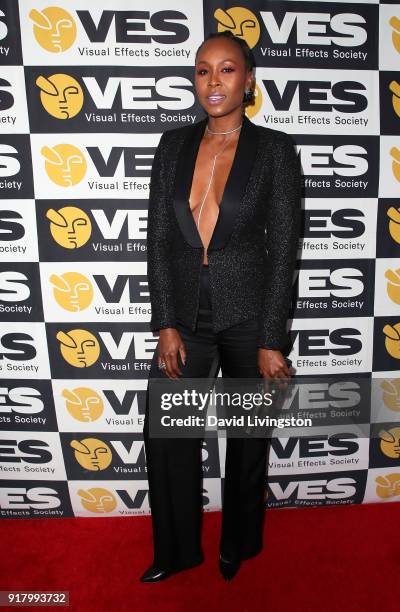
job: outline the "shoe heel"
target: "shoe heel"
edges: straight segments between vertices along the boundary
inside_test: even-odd
[[[219,566],[220,572],[226,581],[230,580],[235,576],[239,569],[242,561],[229,561],[225,559],[220,555],[219,562]]]

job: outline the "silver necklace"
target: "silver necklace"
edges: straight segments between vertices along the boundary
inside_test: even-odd
[[[210,130],[207,124],[206,128],[209,133],[215,135],[220,135],[229,134],[239,130],[242,126],[242,122],[238,127],[232,130],[219,132],[215,132]]]
[[[222,148],[213,158],[212,168],[207,188],[201,203],[200,209],[197,222],[197,228],[199,232],[200,219],[203,207],[211,186],[214,174],[215,169],[216,161],[219,156],[225,149],[228,143],[229,139],[228,137]],[[218,132],[218,134],[224,133],[229,134],[240,129],[241,125],[240,127],[235,129],[228,132]]]

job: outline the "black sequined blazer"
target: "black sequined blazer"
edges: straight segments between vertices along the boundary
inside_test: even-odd
[[[301,213],[301,170],[293,139],[285,132],[257,125],[244,116],[236,151],[220,205],[219,215],[207,252],[208,256],[212,311],[213,331],[217,332],[254,317],[259,316],[258,347],[285,350],[288,339],[286,328],[291,301],[293,274],[296,263]],[[175,326],[178,320],[195,331],[199,303],[200,279],[204,250],[189,204],[191,186],[197,154],[208,116],[195,124],[169,130],[163,133],[155,153],[152,167],[148,210],[147,255],[147,271],[152,312],[150,326],[152,331]]]

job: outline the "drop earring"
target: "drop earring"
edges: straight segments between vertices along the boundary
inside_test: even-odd
[[[251,89],[247,89],[249,90],[245,90],[243,101],[243,102],[247,102],[245,103],[252,101],[253,97],[253,93]]]

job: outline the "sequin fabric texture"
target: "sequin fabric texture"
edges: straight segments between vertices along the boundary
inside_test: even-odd
[[[300,162],[292,137],[285,132],[253,124],[257,130],[257,150],[246,187],[237,210],[232,231],[224,247],[208,251],[212,310],[213,332],[221,331],[255,316],[259,317],[258,347],[282,350],[287,344],[286,326],[291,303],[292,287],[300,231],[302,182]],[[186,126],[164,132],[155,153],[151,175],[148,214],[147,253],[148,279],[152,312],[150,327],[152,331],[175,326],[178,320],[194,331],[197,317],[203,249],[191,246],[185,238],[178,223],[173,205],[175,181],[180,179],[177,175],[178,156],[186,135],[193,126]]]

